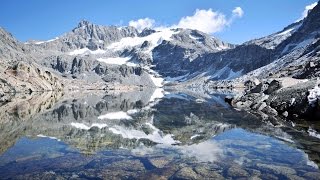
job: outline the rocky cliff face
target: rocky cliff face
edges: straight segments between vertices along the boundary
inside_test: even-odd
[[[0,67],[0,102],[5,102],[9,100],[11,96],[10,93],[15,93],[20,92],[29,93],[39,91],[44,91],[61,90],[64,86],[57,76],[49,70],[37,64],[29,53],[30,53],[30,49],[16,40],[8,33],[4,30],[0,28],[0,36],[1,34],[0,43],[0,56],[1,60]]]
[[[50,69],[62,77],[70,80],[75,79],[84,80],[90,82],[99,82],[99,84],[117,84],[147,86],[161,86],[161,80],[170,77],[175,77],[183,75],[187,72],[199,72],[193,66],[198,63],[193,60],[199,61],[200,57],[208,53],[212,53],[234,48],[235,46],[219,40],[197,30],[179,29],[167,29],[159,31],[150,29],[146,29],[139,33],[134,27],[125,27],[105,26],[95,25],[86,21],[81,21],[77,27],[70,32],[51,40],[45,41],[30,41],[25,44],[31,51],[31,56],[35,59],[37,63]]]
[[[13,36],[2,28],[0,28],[0,61],[0,68],[4,68],[12,63],[23,60],[27,60],[27,59],[24,54],[24,53],[28,52],[28,48],[22,44],[17,41]]]

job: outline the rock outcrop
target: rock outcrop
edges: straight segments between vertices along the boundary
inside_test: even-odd
[[[309,91],[317,85],[317,81],[307,80],[301,80],[289,78],[281,78],[279,79],[271,79],[266,81],[262,81],[261,83],[256,85],[254,88],[248,89],[245,94],[234,98],[231,103],[234,107],[260,113],[264,118],[268,118],[272,117],[275,118],[279,116],[283,118],[294,120],[304,119],[311,120],[316,120],[320,119],[320,107],[319,100],[311,104],[308,100]]]

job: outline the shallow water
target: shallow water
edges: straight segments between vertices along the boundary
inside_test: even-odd
[[[309,132],[319,132],[319,126],[314,122],[292,123],[288,121],[278,122],[278,126],[273,126],[269,121],[263,121],[254,115],[235,110],[223,102],[224,95],[215,94],[196,97],[181,93],[167,93],[163,96],[149,90],[127,93],[111,93],[93,92],[82,95],[60,96],[51,94],[26,97],[11,102],[0,107],[1,117],[0,126],[1,144],[0,153],[0,179],[45,179],[52,178],[71,179],[155,179],[159,178],[176,179],[209,179],[242,178],[246,179],[253,177],[263,179],[320,179],[319,163],[320,139]]]

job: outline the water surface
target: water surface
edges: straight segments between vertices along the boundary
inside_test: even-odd
[[[320,179],[319,163],[320,139],[318,138],[319,126],[316,122],[298,122],[293,123],[289,121],[278,122],[276,127],[269,122],[246,112],[237,111],[230,107],[223,101],[225,95],[217,94],[193,96],[175,92],[160,94],[151,90],[121,93],[94,92],[69,94],[46,94],[27,96],[8,103],[0,107],[1,117],[0,126],[1,144],[0,153],[0,179],[44,179],[48,178],[75,179],[154,179],[158,178],[173,179],[222,179],[229,178],[292,179]]]

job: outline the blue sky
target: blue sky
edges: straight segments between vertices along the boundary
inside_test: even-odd
[[[18,40],[23,41],[32,39],[39,40],[44,40],[51,39],[73,29],[81,19],[86,19],[96,24],[107,25],[128,25],[129,21],[147,18],[151,19],[152,27],[166,26],[171,27],[179,25],[193,25],[197,27],[206,26],[205,29],[214,36],[231,43],[240,43],[255,38],[264,36],[280,30],[300,18],[306,6],[316,2],[316,0],[209,0],[123,0],[30,0],[26,1],[22,0],[1,0],[0,13],[0,25],[13,34]],[[200,22],[199,26],[193,21],[206,20],[210,22]],[[241,11],[232,12],[238,6]],[[195,17],[197,8],[199,16]],[[207,19],[211,14],[212,18]]]

